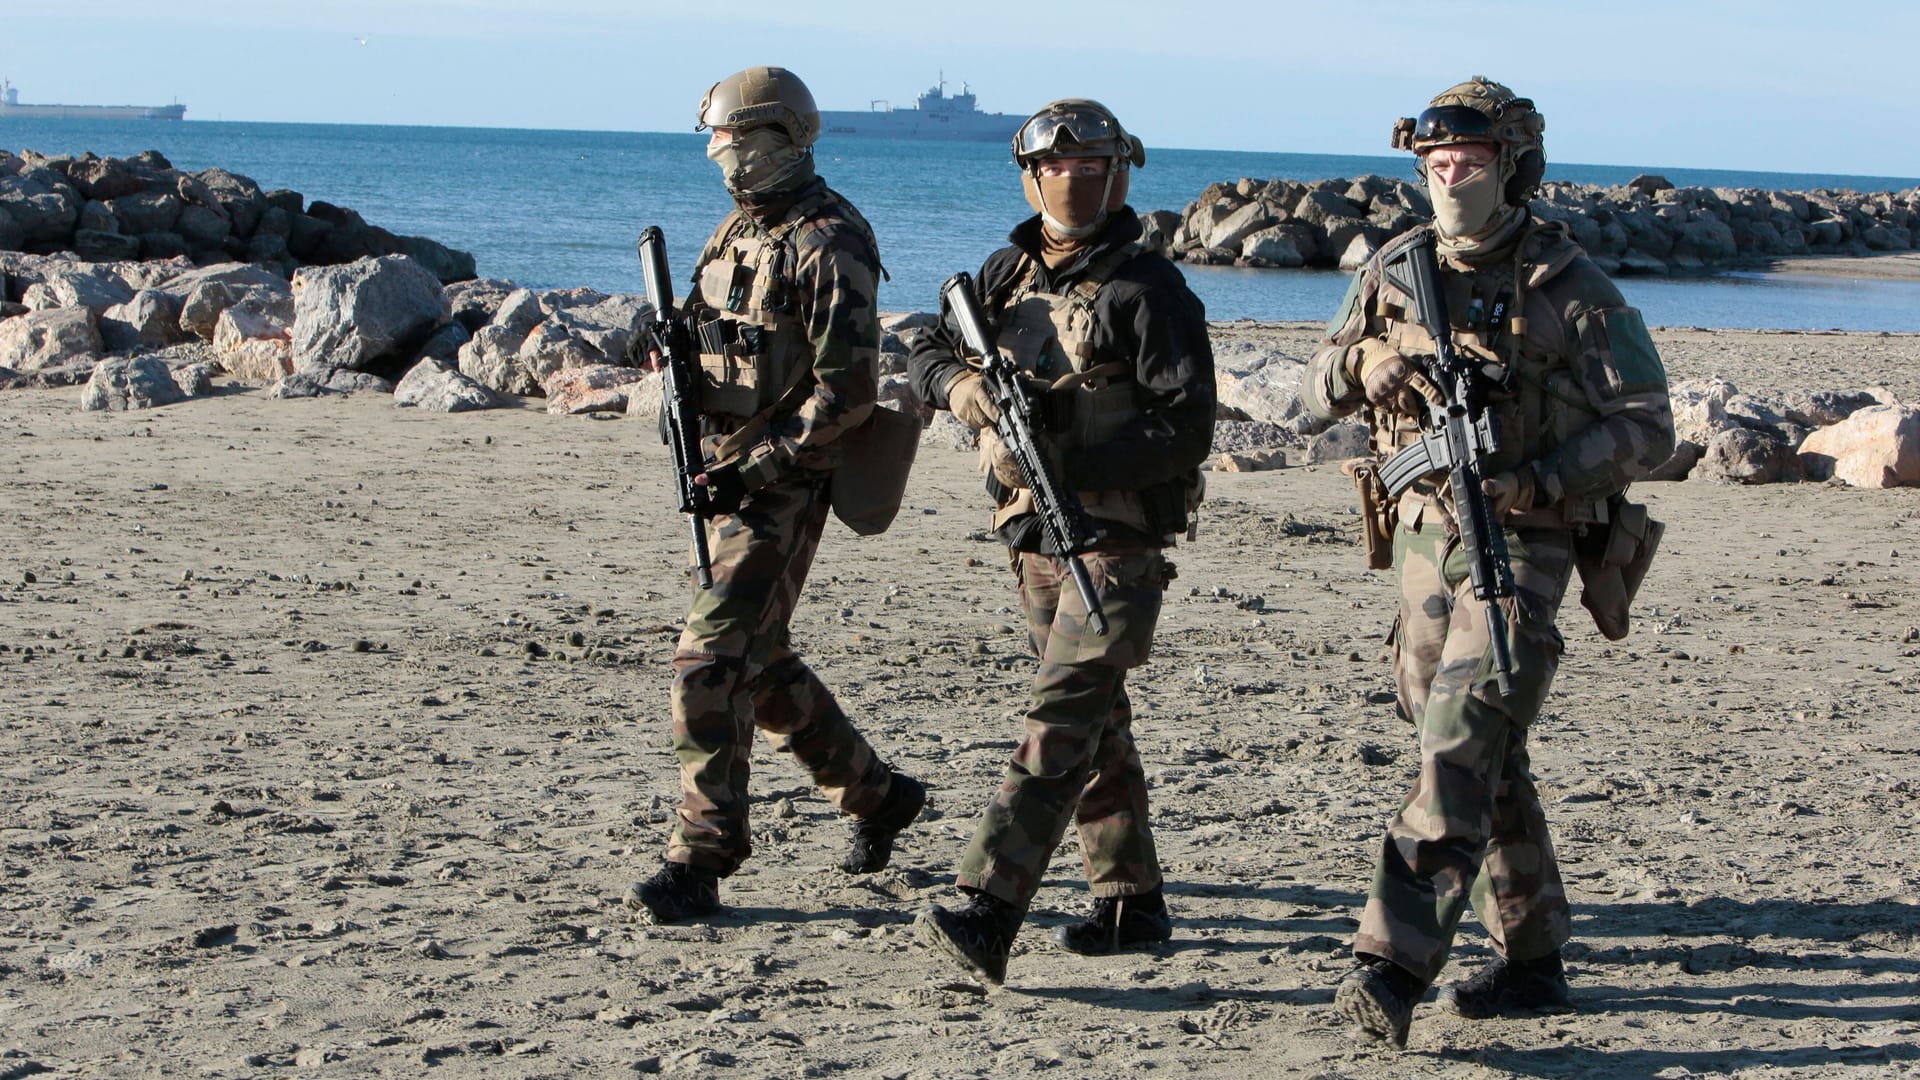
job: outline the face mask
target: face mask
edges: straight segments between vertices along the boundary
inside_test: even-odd
[[[736,131],[731,141],[718,144],[710,142],[705,154],[721,168],[727,189],[734,195],[749,195],[775,190],[795,175],[807,157],[805,150],[792,144],[783,132],[773,127],[759,127],[742,132]]]
[[[1504,195],[1495,162],[1481,168],[1462,181],[1452,185],[1443,184],[1435,177],[1429,176],[1428,183],[1437,229],[1442,237],[1450,239],[1465,239],[1477,236],[1492,224],[1504,205]]]
[[[1090,236],[1104,224],[1109,213],[1125,204],[1129,183],[1129,170],[1122,168],[1101,176],[1036,177],[1030,172],[1023,174],[1023,188],[1029,205],[1042,216],[1044,224],[1052,231],[1067,239],[1081,239]]]

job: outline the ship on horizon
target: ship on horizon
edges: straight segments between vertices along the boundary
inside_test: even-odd
[[[919,95],[913,108],[895,108],[882,98],[871,102],[869,110],[825,110],[821,111],[823,137],[893,138],[919,140],[964,141],[1009,141],[1027,117],[980,110],[968,85],[963,81],[961,93],[949,96],[945,92],[946,80],[942,76],[937,84]]]
[[[21,104],[18,99],[18,91],[9,80],[0,79],[0,118],[148,120],[183,120],[186,107],[181,104],[151,106],[129,105],[113,106],[46,104]]]

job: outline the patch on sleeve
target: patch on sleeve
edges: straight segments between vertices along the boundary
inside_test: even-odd
[[[1605,331],[1612,353],[1612,359],[1624,389],[1666,388],[1667,378],[1664,367],[1640,313],[1635,307],[1608,309],[1603,315]]]
[[[1328,338],[1332,339],[1355,318],[1360,302],[1365,272],[1364,268],[1355,272],[1335,316],[1328,323],[1325,331]]]

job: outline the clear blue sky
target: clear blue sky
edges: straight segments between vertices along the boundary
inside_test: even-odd
[[[1138,0],[900,4],[870,0],[673,0],[265,0],[252,4],[0,0],[0,70],[29,102],[187,104],[192,119],[688,131],[698,97],[718,76],[753,63],[783,64],[804,76],[825,108],[863,108],[872,97],[907,104],[939,75],[970,82],[985,110],[1027,113],[1055,96],[1101,98],[1151,145],[1284,152],[1386,154],[1389,126],[1444,86],[1481,72],[1535,98],[1548,120],[1548,154],[1561,161],[1920,177],[1908,54],[1920,34],[1920,5],[1907,0],[1854,0],[1840,8],[1775,0],[1614,0],[1610,3],[1243,3],[1188,5]]]

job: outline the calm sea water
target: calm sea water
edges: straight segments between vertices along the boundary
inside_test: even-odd
[[[683,280],[702,241],[729,205],[700,135],[185,121],[178,123],[0,119],[0,149],[121,156],[156,148],[183,170],[215,166],[360,211],[369,221],[400,233],[428,236],[476,255],[480,274],[539,288],[585,285],[607,291],[643,291],[632,243],[643,226],[658,223],[666,232],[676,277]],[[888,310],[931,309],[946,275],[977,266],[1027,211],[1006,147],[1000,145],[828,140],[818,150],[821,174],[859,206],[876,228],[892,280],[882,287],[881,305]],[[1920,283],[1743,274],[1696,280],[1624,279],[1620,286],[1655,325],[1920,331]],[[1371,173],[1412,179],[1411,158],[1150,149],[1148,165],[1134,173],[1131,202],[1137,209],[1181,209],[1209,183],[1246,176],[1311,180]],[[1346,287],[1339,273],[1188,267],[1189,279],[1215,319],[1324,319]],[[1920,184],[1920,179],[1555,164],[1549,178],[1610,185],[1653,170],[1682,185],[1898,190]]]

